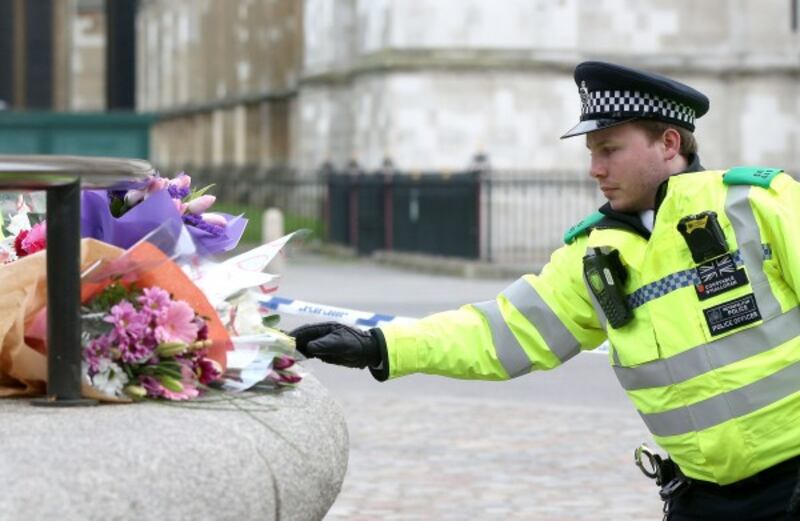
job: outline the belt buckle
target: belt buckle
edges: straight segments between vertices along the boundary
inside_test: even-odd
[[[688,489],[692,482],[683,477],[678,476],[668,483],[663,486],[659,493],[660,496],[663,501],[668,501],[677,497],[684,493]]]

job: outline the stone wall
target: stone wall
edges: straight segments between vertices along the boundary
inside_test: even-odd
[[[371,169],[389,155],[400,169],[456,170],[463,167],[477,150],[486,152],[499,169],[586,169],[587,159],[580,139],[561,142],[557,137],[577,120],[578,98],[570,73],[578,61],[595,58],[617,61],[672,75],[710,94],[712,111],[698,123],[698,134],[706,164],[762,163],[800,169],[798,150],[800,111],[798,90],[800,35],[791,28],[789,2],[746,0],[678,1],[666,4],[652,0],[532,0],[406,0],[400,3],[389,0],[144,0],[139,12],[139,108],[169,116],[154,134],[157,163],[236,163],[289,164],[307,172],[328,159],[339,165],[353,158]]]
[[[101,111],[105,109],[105,80],[106,20],[103,0],[61,0],[54,3],[53,32],[54,45],[53,56],[53,109],[61,111]]]
[[[289,116],[296,98],[301,45],[302,3],[298,0],[177,0],[171,1],[143,0],[137,18],[137,110],[162,113],[163,118],[153,131],[153,161],[160,165],[283,164],[288,161]]]

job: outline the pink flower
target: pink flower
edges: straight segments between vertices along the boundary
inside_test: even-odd
[[[180,199],[172,199],[175,206],[178,212],[182,215],[187,212],[187,204],[182,202]]]
[[[144,288],[142,295],[138,297],[138,301],[144,311],[145,309],[152,314],[159,315],[168,308],[171,299],[169,293],[162,288],[154,286],[155,287]]]
[[[190,188],[191,182],[191,177],[184,173],[180,173],[174,178],[169,181],[169,184],[179,189],[186,189]]]
[[[118,347],[127,354],[125,361],[139,360],[143,358],[148,358],[152,351],[152,342],[146,342],[147,338],[149,317],[146,313],[138,311],[129,301],[123,301],[111,307],[110,314],[103,319],[114,325],[111,335],[113,341],[119,343]]]
[[[224,216],[216,213],[201,213],[201,219],[205,222],[214,225],[221,226],[223,227],[227,225],[227,221]]]
[[[27,235],[22,239],[21,244],[22,249],[24,250],[26,254],[32,254],[46,248],[46,222],[42,222],[33,226]]]
[[[199,394],[199,390],[193,385],[188,385],[184,383],[183,386],[183,390],[178,392],[172,391],[166,388],[163,388],[162,396],[167,399],[175,401],[188,400],[197,397]]]
[[[170,390],[168,385],[163,385],[163,397],[170,400],[186,400],[197,397],[199,395],[199,391],[196,386],[196,377],[188,363],[182,363],[181,368],[181,373],[182,377],[180,381],[180,390]]]
[[[146,194],[145,199],[153,193],[167,188],[169,181],[168,179],[158,176],[151,176],[148,180],[145,190]]]
[[[207,210],[212,206],[216,199],[216,197],[212,195],[203,195],[190,201],[187,206],[187,211],[192,214],[197,215],[201,214]]]
[[[288,356],[283,356],[279,355],[274,358],[273,363],[273,368],[277,370],[285,370],[291,367],[295,364],[295,360]]]
[[[178,342],[191,343],[196,340],[199,328],[194,319],[195,315],[193,310],[185,301],[171,301],[164,314],[160,318],[155,332],[158,342]]]

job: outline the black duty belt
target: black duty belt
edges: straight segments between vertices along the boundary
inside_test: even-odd
[[[643,444],[635,450],[634,456],[636,464],[646,476],[656,481],[656,485],[661,487],[659,493],[661,498],[665,503],[664,507],[665,517],[669,509],[669,503],[692,487],[714,495],[726,497],[737,496],[750,493],[778,480],[795,475],[798,481],[789,502],[787,512],[794,514],[800,513],[800,456],[796,456],[766,469],[752,476],[727,485],[723,485],[687,477],[671,459],[662,457],[654,452],[647,445]]]

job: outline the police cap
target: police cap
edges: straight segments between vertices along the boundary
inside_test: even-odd
[[[676,125],[694,131],[694,121],[709,110],[709,100],[704,94],[684,84],[663,76],[609,63],[594,61],[588,61],[577,65],[574,74],[575,82],[579,89],[581,104],[581,114],[579,123],[563,135],[561,139],[595,131],[637,119],[652,119]]]

